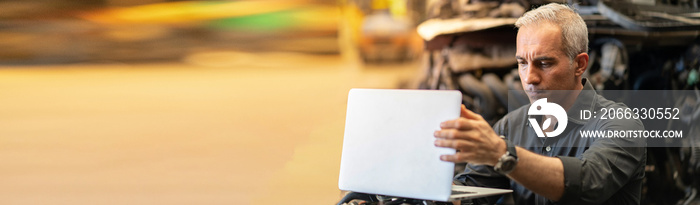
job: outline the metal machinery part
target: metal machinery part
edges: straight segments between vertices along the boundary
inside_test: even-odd
[[[700,59],[700,46],[694,54],[700,34],[700,23],[696,1],[656,1],[656,5],[643,5],[622,1],[600,0],[591,6],[579,6],[579,11],[589,27],[590,51],[589,68],[587,72],[597,89],[628,90],[697,90],[698,65],[696,59]],[[647,160],[645,182],[642,193],[642,204],[695,204],[699,202],[697,195],[700,184],[700,141],[692,137],[684,140],[684,147],[647,147]],[[644,124],[655,129],[684,129],[692,136],[698,136],[700,126],[696,113],[700,116],[699,95],[689,96],[674,95],[675,102],[667,102],[669,107],[674,106],[682,109],[682,120],[670,121],[668,125]]]
[[[426,42],[424,72],[419,88],[424,89],[441,89],[460,90],[463,94],[463,104],[469,109],[482,115],[491,125],[506,114],[508,90],[502,78],[517,64],[513,57],[515,53],[515,40],[516,32],[511,25],[502,25],[490,29],[451,34],[440,35]]]
[[[584,72],[584,77],[589,79],[593,85],[597,90],[611,89],[616,90],[627,90],[628,66],[629,59],[627,50],[622,42],[614,38],[610,38],[609,37],[596,39],[591,46],[591,51],[589,51],[589,63],[585,73]]]

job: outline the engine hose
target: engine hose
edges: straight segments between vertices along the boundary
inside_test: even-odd
[[[524,93],[517,69],[514,69],[511,73],[504,75],[504,81],[508,89],[508,99],[507,108],[509,112],[520,107],[524,105],[529,104],[529,99],[525,93]]]
[[[691,187],[690,188],[690,192],[689,196],[685,199],[682,205],[689,205],[695,198],[697,194],[697,190],[695,188]]]
[[[463,94],[462,100],[462,104],[464,104],[466,108],[470,110],[475,111],[477,110],[477,106],[475,104],[473,97],[465,94]]]
[[[478,107],[478,113],[482,115],[487,121],[491,121],[498,116],[496,116],[498,106],[498,102],[496,98],[488,87],[471,74],[467,73],[460,76],[459,79],[459,84],[462,90],[467,94],[475,97],[475,103]]]
[[[494,95],[504,107],[508,105],[508,89],[504,82],[495,74],[491,73],[487,73],[482,76],[482,82],[491,90]]]

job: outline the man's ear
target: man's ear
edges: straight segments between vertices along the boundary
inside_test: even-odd
[[[589,55],[586,53],[582,53],[578,55],[577,55],[574,60],[575,64],[575,75],[578,77],[582,76],[585,71],[586,71],[588,64],[589,59]]]

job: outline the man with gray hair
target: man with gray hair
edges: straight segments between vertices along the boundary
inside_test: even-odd
[[[598,118],[583,120],[579,111],[586,110],[592,111],[604,108],[627,108],[624,104],[612,102],[595,93],[591,83],[582,77],[589,60],[587,52],[588,38],[586,24],[578,14],[566,5],[552,3],[527,12],[515,23],[518,28],[516,58],[523,87],[532,103],[511,112],[492,127],[480,116],[462,107],[461,118],[441,123],[441,130],[435,132],[435,146],[458,149],[457,154],[440,156],[441,160],[451,162],[468,162],[467,170],[455,177],[455,184],[513,189],[513,199],[516,204],[639,204],[646,157],[646,142],[640,139],[618,138],[585,138],[578,135],[580,130],[644,130],[641,121],[634,119],[603,120]],[[539,122],[531,118],[530,112],[545,111],[544,107],[556,103],[567,115],[563,119],[547,114],[539,115]],[[496,197],[474,200],[478,204],[485,203],[492,204],[501,202],[502,198]],[[561,128],[564,132],[550,136],[552,130]],[[542,137],[544,131],[548,136]]]

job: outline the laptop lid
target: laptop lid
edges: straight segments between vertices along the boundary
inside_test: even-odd
[[[341,190],[429,200],[447,201],[451,194],[454,163],[440,161],[439,156],[445,154],[455,154],[455,149],[435,147],[433,133],[438,130],[441,122],[459,117],[462,94],[458,91],[418,90],[372,89],[353,89],[349,92],[339,180],[339,186]]]

